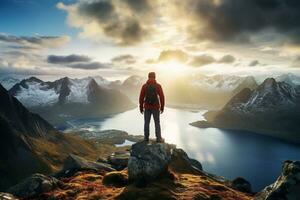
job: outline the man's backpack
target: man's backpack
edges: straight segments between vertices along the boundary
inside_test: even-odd
[[[145,99],[145,103],[152,105],[158,104],[159,103],[157,93],[156,85],[154,84],[147,84],[146,86]]]

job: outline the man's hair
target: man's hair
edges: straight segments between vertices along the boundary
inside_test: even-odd
[[[154,80],[156,76],[155,72],[149,72],[148,74],[148,78],[154,78]]]

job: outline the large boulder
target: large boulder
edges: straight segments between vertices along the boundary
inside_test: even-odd
[[[232,181],[230,186],[235,189],[239,191],[248,193],[252,193],[252,188],[250,182],[241,177],[238,177],[236,178]]]
[[[256,195],[255,200],[296,200],[300,199],[300,161],[285,161],[283,165],[282,172],[282,173],[277,179],[274,183],[267,187]]]
[[[143,184],[153,180],[163,173],[167,171],[168,164],[171,160],[171,153],[174,148],[175,150],[175,145],[172,145],[164,143],[156,143],[152,142],[148,143],[144,142],[140,142],[132,145],[130,157],[128,163],[128,169],[129,181],[134,182],[138,184]]]
[[[172,155],[171,160],[170,167],[176,171],[183,173],[197,173],[200,171],[202,171],[202,166],[200,162],[194,159],[189,158],[187,154],[184,150],[176,148],[172,150]]]
[[[105,172],[115,171],[115,169],[111,167],[112,166],[106,163],[96,162],[95,162],[87,160],[86,159],[76,155],[72,154],[70,154],[67,158],[64,163],[63,168],[58,174],[56,174],[57,177],[66,176],[71,176],[78,171],[86,170],[101,171],[107,171]]]
[[[12,194],[17,197],[27,198],[36,196],[43,193],[48,192],[54,189],[60,185],[61,184],[62,184],[60,181],[53,177],[47,176],[40,174],[33,174],[33,175],[27,178],[18,184],[8,189],[8,192]]]
[[[121,170],[127,167],[129,158],[130,156],[130,152],[128,151],[118,151],[113,153],[107,157],[107,162],[114,168],[118,170]]]

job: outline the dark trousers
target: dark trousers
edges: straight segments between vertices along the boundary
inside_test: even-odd
[[[145,109],[144,112],[144,135],[145,139],[149,139],[149,127],[150,123],[151,115],[153,115],[155,126],[155,131],[156,137],[157,139],[161,139],[161,135],[160,120],[160,113],[159,109]]]

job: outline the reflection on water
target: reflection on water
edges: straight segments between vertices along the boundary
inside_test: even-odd
[[[255,190],[261,189],[275,180],[280,173],[282,162],[287,159],[296,160],[300,160],[300,147],[291,144],[285,143],[273,138],[241,131],[225,131],[214,128],[201,129],[189,125],[189,123],[203,118],[202,114],[206,111],[193,112],[185,110],[166,108],[165,112],[161,116],[162,135],[168,143],[173,143],[182,148],[188,153],[190,157],[195,158],[201,162],[205,170],[225,177],[231,179],[241,176],[249,180]],[[139,135],[143,134],[143,116],[139,112],[137,108],[129,111],[115,115],[109,118],[103,119],[83,119],[70,121],[71,126],[79,127],[93,131],[98,130],[117,129],[126,131],[131,134]],[[152,119],[150,129],[152,137],[155,137],[153,120]]]
[[[120,144],[115,144],[116,147],[120,147],[132,145],[136,142],[134,142],[130,141],[126,139],[124,143]]]

